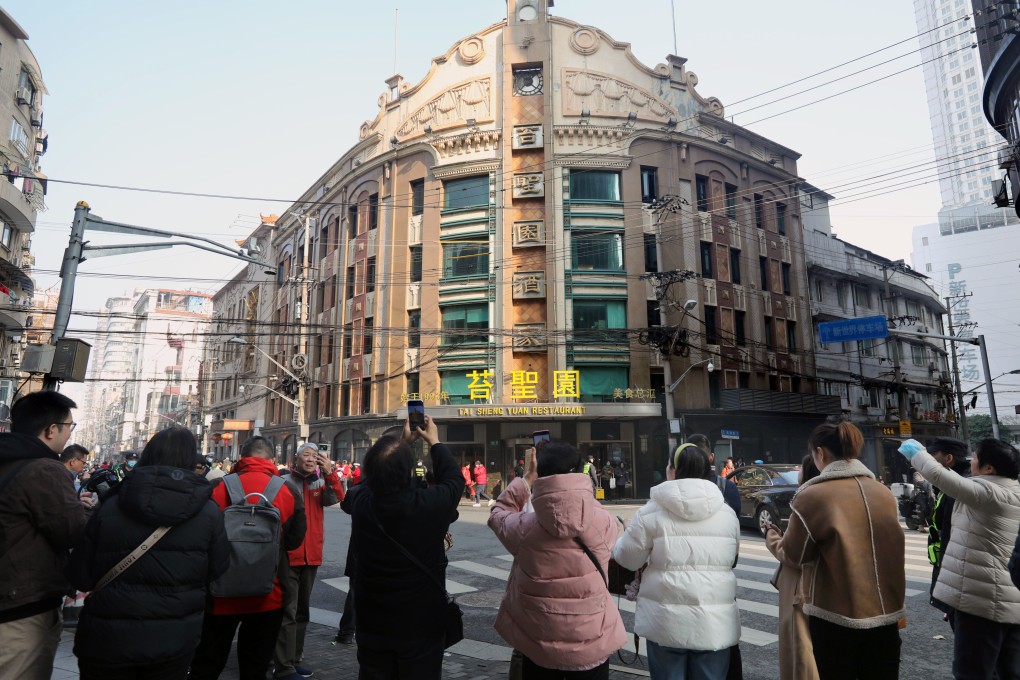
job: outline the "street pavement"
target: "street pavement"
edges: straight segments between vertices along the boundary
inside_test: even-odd
[[[488,507],[475,508],[465,502],[460,509],[460,519],[451,528],[455,543],[448,554],[447,587],[462,606],[466,639],[448,651],[442,677],[469,679],[507,678],[510,649],[492,628],[506,584],[512,560],[487,527]],[[316,679],[353,678],[357,676],[356,648],[332,644],[348,583],[343,574],[351,521],[336,507],[326,511],[325,563],[320,569],[312,600],[312,615],[305,648],[305,665],[316,670]],[[744,530],[740,550],[740,558],[736,570],[742,629],[741,644],[745,680],[773,680],[778,677],[777,622],[779,597],[769,582],[777,564],[756,532]],[[907,628],[902,631],[901,680],[924,680],[948,676],[951,663],[953,635],[941,614],[927,603],[931,569],[926,556],[926,533],[906,531]],[[78,678],[75,660],[71,652],[72,632],[64,631],[53,679]],[[615,655],[611,662],[613,680],[647,676],[643,639],[640,644],[641,659],[636,665],[626,666]],[[619,604],[627,631],[633,631],[634,603],[621,599]],[[640,505],[608,505],[609,511],[629,521]],[[222,677],[230,680],[238,678],[236,661],[233,657]],[[624,657],[630,662],[634,639],[630,635]]]

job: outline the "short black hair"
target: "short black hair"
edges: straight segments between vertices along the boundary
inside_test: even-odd
[[[677,453],[675,479],[711,479],[711,467],[708,455],[699,445],[684,448]]]
[[[363,466],[364,479],[375,496],[388,496],[397,494],[411,487],[414,465],[414,455],[409,445],[399,438],[387,435],[380,437],[365,455]]]
[[[160,465],[190,470],[194,470],[197,454],[197,444],[194,434],[186,428],[178,426],[173,426],[156,433],[144,447],[137,467]]]
[[[240,448],[240,457],[254,457],[263,458],[271,460],[275,459],[275,448],[270,440],[260,435],[249,437]]]
[[[60,460],[62,463],[66,463],[71,460],[79,458],[84,459],[88,457],[91,453],[85,447],[78,444],[71,444],[64,449],[60,455]]]
[[[1016,480],[1020,474],[1020,453],[1012,446],[994,438],[989,438],[980,441],[975,450],[978,466],[991,465],[995,470],[997,475]]]
[[[818,476],[820,472],[817,467],[811,454],[804,455],[801,465],[801,477],[800,481],[802,484]]]
[[[712,453],[712,446],[707,436],[703,434],[692,434],[687,438],[687,442],[695,445],[707,454]]]
[[[76,403],[68,397],[56,391],[45,390],[27,394],[16,401],[11,408],[11,431],[38,437],[51,425],[67,422],[70,415],[71,409],[77,408]]]
[[[568,443],[558,440],[547,441],[537,454],[537,473],[539,477],[543,477],[560,474],[564,474],[581,471],[581,458],[576,448]]]

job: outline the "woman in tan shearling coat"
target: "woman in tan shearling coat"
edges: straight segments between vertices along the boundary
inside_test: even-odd
[[[813,654],[813,649],[807,616],[803,612],[802,606],[805,600],[802,577],[803,571],[811,569],[812,565],[801,566],[787,556],[781,544],[781,533],[777,530],[766,532],[766,547],[781,562],[771,583],[779,590],[779,615],[778,619],[780,680],[820,680]],[[819,472],[810,455],[802,460],[800,479],[801,485],[817,476]]]

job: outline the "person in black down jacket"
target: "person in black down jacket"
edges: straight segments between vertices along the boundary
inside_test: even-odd
[[[134,678],[177,680],[184,678],[200,637],[208,583],[226,571],[230,555],[221,512],[211,499],[212,485],[194,471],[197,453],[194,435],[186,428],[174,427],[157,433],[144,448],[137,467],[106,500],[88,523],[83,536],[74,549],[66,572],[70,582],[81,591],[90,591],[107,572],[138,547],[159,526],[172,526],[163,538],[99,592],[93,593],[86,601],[75,636],[74,648],[82,680]]]

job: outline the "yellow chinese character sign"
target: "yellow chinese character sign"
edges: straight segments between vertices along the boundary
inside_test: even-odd
[[[553,398],[567,397],[580,398],[579,383],[579,371],[574,370],[572,371],[553,371],[554,385]]]
[[[538,373],[529,371],[512,371],[511,376],[511,398],[515,400],[537,399],[538,396],[536,391],[538,382]]]
[[[468,386],[470,393],[470,400],[478,399],[489,400],[491,397],[491,391],[493,384],[490,379],[492,375],[489,370],[485,370],[480,372],[476,370],[465,375],[472,380]]]

